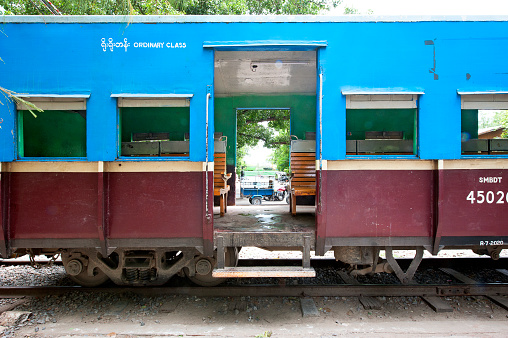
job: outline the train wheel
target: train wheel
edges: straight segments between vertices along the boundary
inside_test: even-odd
[[[94,287],[99,286],[103,284],[109,280],[108,276],[98,268],[94,268],[92,277],[88,273],[88,259],[80,255],[76,255],[62,254],[62,260],[65,269],[70,279],[82,286],[87,287]]]
[[[216,264],[216,257],[197,256],[194,261],[196,272],[195,276],[189,276],[189,269],[184,269],[186,276],[194,283],[201,286],[215,286],[220,284],[227,280],[227,278],[218,278],[212,277],[212,271]],[[228,247],[225,256],[225,266],[236,266],[238,261],[238,249],[234,247]]]
[[[251,203],[254,205],[261,205],[262,203],[262,199],[260,197],[257,197],[253,198]]]

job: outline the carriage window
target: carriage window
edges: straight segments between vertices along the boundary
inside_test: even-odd
[[[385,94],[346,95],[346,155],[417,155],[417,95]]]
[[[506,124],[508,123],[508,94],[471,94],[471,95],[461,95],[461,147],[462,155],[508,155],[508,132]]]
[[[138,98],[119,98],[120,120],[120,139],[121,143],[120,156],[129,157],[189,157],[190,98],[169,99],[159,98],[154,99]]]
[[[39,112],[32,109],[33,113],[23,104],[17,104],[18,116],[18,154],[19,158],[28,157],[86,157],[86,98],[36,97],[26,97],[25,99],[44,111]]]

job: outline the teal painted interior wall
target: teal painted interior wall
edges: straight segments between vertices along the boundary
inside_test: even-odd
[[[463,138],[472,139],[478,139],[478,110],[461,110],[461,130]]]
[[[184,134],[189,133],[190,111],[189,107],[158,107],[140,108],[129,107],[120,109],[120,118],[121,142],[130,142],[133,133],[143,133],[170,132],[170,140],[184,140]]]
[[[346,138],[348,140],[365,140],[365,131],[404,131],[403,139],[407,140],[414,140],[414,136],[416,132],[416,109],[346,109],[346,129],[347,133]]]
[[[277,96],[243,96],[216,98],[214,100],[214,111],[215,117],[214,121],[215,127],[215,132],[221,132],[228,138],[227,151],[227,165],[235,165],[236,157],[236,108],[290,108],[290,124],[291,134],[296,136],[300,139],[305,139],[305,132],[316,132],[316,95],[279,95]]]
[[[86,119],[77,112],[65,111],[45,111],[36,113],[36,118],[28,111],[18,111],[18,152],[20,157],[86,157]]]

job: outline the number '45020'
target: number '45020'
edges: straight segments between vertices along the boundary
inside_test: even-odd
[[[479,204],[487,203],[488,204],[501,204],[508,203],[508,194],[504,194],[506,193],[502,191],[493,192],[495,191],[471,191],[466,198],[472,204],[476,203]]]

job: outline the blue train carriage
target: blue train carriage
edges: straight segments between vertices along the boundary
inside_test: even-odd
[[[414,270],[403,272],[393,258],[392,248],[416,249],[416,264],[425,249],[434,254],[444,248],[470,248],[496,258],[508,241],[508,177],[508,145],[504,139],[481,139],[478,130],[478,111],[508,109],[507,50],[508,17],[430,17],[420,18],[368,17],[223,17],[11,16],[4,16],[0,46],[2,86],[16,92],[45,111],[32,113],[24,104],[5,101],[0,107],[1,215],[0,256],[26,252],[48,254],[61,252],[67,272],[82,285],[98,285],[111,278],[117,284],[162,284],[175,274],[184,274],[197,283],[210,286],[221,281],[220,277],[274,276],[313,276],[309,256],[312,249],[320,256],[333,249],[336,258],[350,264],[370,264],[375,271],[380,250],[386,250],[388,261],[402,281],[411,280]],[[234,175],[227,183],[235,192],[236,124],[237,109],[290,109],[291,134],[300,140],[291,150],[293,219],[307,219],[297,231],[254,232],[239,228],[226,228],[213,215],[214,183],[214,132],[227,136],[226,172]],[[303,250],[302,268],[293,269],[234,268],[238,248],[244,246]],[[314,204],[309,217],[299,205]],[[228,194],[228,204],[234,205],[234,194]]]

